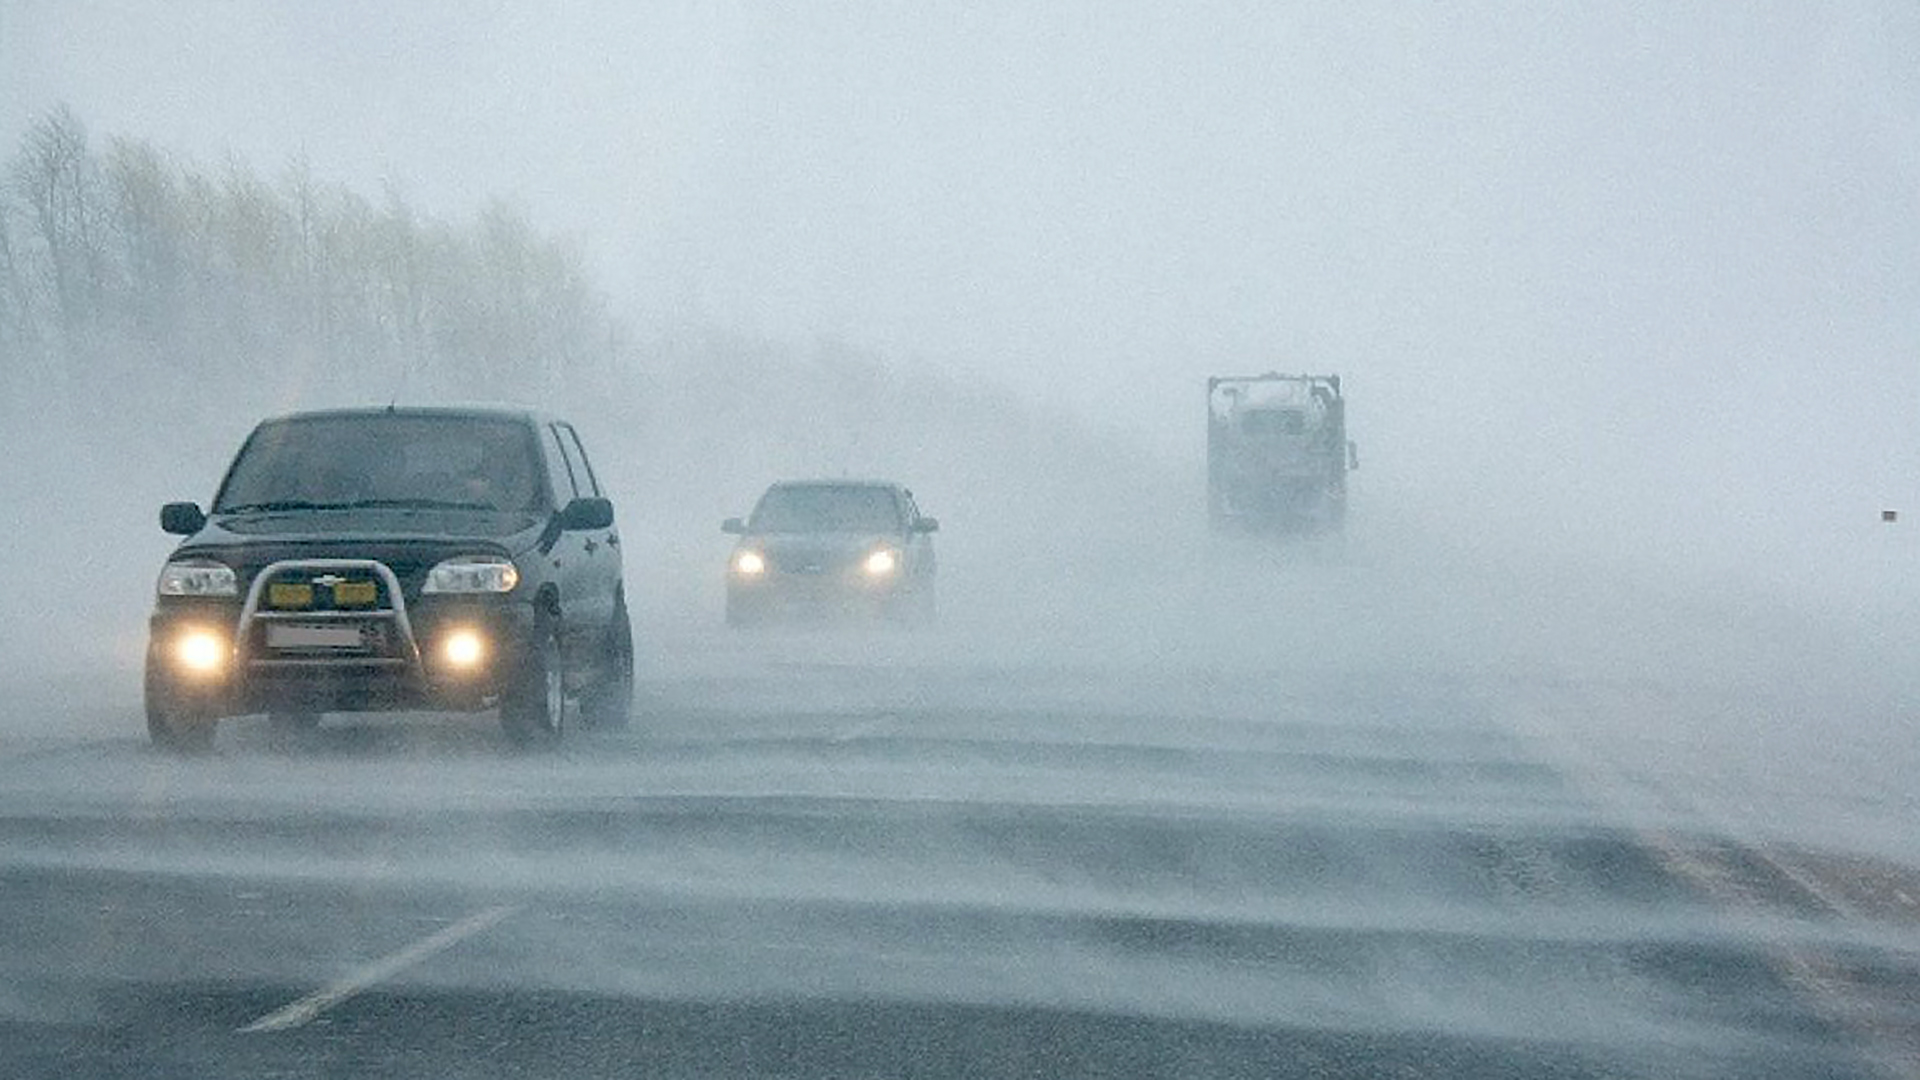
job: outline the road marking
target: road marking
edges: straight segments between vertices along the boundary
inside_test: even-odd
[[[886,713],[855,724],[838,732],[831,736],[831,741],[835,743],[844,743],[862,740],[877,735],[895,724],[898,718],[895,714]]]
[[[326,1010],[469,937],[484,931],[518,911],[518,906],[502,905],[480,911],[400,950],[373,962],[320,990],[237,1029],[241,1033],[270,1032],[292,1029],[310,1022]]]
[[[1812,870],[1791,865],[1751,831],[1707,801],[1672,789],[1641,770],[1631,772],[1591,738],[1598,724],[1568,724],[1564,719],[1567,697],[1550,706],[1522,700],[1517,714],[1524,732],[1538,737],[1544,732],[1557,737],[1558,746],[1575,748],[1579,758],[1559,757],[1563,772],[1599,803],[1626,809],[1650,800],[1703,826],[1728,846],[1722,850],[1675,831],[1676,825],[1633,824],[1629,826],[1667,871],[1730,911],[1765,911],[1779,901],[1743,880],[1733,860],[1738,855],[1762,862],[1836,920],[1870,922],[1872,918],[1820,880]],[[1770,964],[1791,988],[1800,993],[1817,1016],[1862,1040],[1857,1052],[1881,1075],[1893,1080],[1920,1080],[1920,1044],[1909,1027],[1885,1016],[1887,1004],[1836,959],[1814,947],[1769,940]],[[1604,706],[1589,693],[1571,699],[1590,719]]]

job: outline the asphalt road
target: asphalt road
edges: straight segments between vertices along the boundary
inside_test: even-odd
[[[702,628],[650,641],[638,723],[627,733],[580,733],[555,754],[512,753],[486,717],[331,718],[317,733],[279,742],[257,720],[232,723],[211,759],[175,760],[147,749],[129,681],[18,679],[0,761],[0,1069],[8,1077],[508,1076],[1797,1078],[1920,1077],[1920,874],[1888,852],[1757,831],[1719,781],[1670,755],[1626,753],[1601,719],[1673,722],[1708,705],[1646,684],[1444,664],[1328,667],[1099,660],[1099,649],[1041,657],[981,643],[977,630],[895,642],[840,632],[732,635]],[[1909,808],[1796,789],[1802,802],[1904,828]]]

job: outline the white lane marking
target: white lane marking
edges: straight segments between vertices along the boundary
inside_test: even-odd
[[[324,1011],[415,964],[493,926],[519,910],[518,906],[502,905],[480,911],[400,950],[366,965],[324,988],[237,1029],[241,1033],[281,1031],[301,1026],[313,1020]]]
[[[844,743],[862,740],[879,734],[895,724],[898,717],[890,713],[874,717],[841,730],[830,737],[833,743]]]
[[[1557,736],[1561,747],[1571,747],[1580,755],[1557,760],[1564,772],[1600,804],[1623,808],[1651,801],[1688,816],[1735,848],[1734,852],[1718,851],[1669,827],[1643,823],[1629,826],[1669,872],[1731,910],[1764,910],[1775,900],[1735,875],[1735,855],[1757,859],[1799,888],[1834,917],[1855,922],[1868,921],[1856,905],[1768,849],[1765,839],[1707,800],[1687,794],[1641,769],[1632,772],[1591,738],[1601,725],[1565,723],[1565,698],[1551,706],[1522,701],[1524,731],[1538,737],[1543,730]],[[1792,942],[1769,941],[1771,963],[1790,986],[1804,995],[1814,1014],[1861,1038],[1859,1051],[1873,1069],[1891,1080],[1920,1080],[1920,1055],[1908,1026],[1884,1018],[1884,1004],[1834,957]],[[1589,694],[1571,700],[1591,719],[1603,706]]]

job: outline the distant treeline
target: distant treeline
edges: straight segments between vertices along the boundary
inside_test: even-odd
[[[537,233],[521,210],[499,201],[458,225],[418,213],[393,189],[376,200],[317,178],[307,161],[296,161],[269,180],[233,159],[214,170],[183,162],[142,140],[115,137],[95,146],[75,112],[62,105],[34,123],[5,165],[0,203],[0,423],[54,415],[69,422],[167,411],[189,423],[210,409],[257,409],[287,400],[421,398],[431,395],[542,401],[565,382],[592,382],[607,374],[618,350],[614,325],[574,246]]]

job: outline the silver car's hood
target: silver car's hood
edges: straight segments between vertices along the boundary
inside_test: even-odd
[[[877,548],[885,546],[898,547],[901,541],[897,536],[869,533],[767,533],[748,535],[741,540],[739,547],[760,552],[773,569],[792,572],[826,572],[856,564]]]

